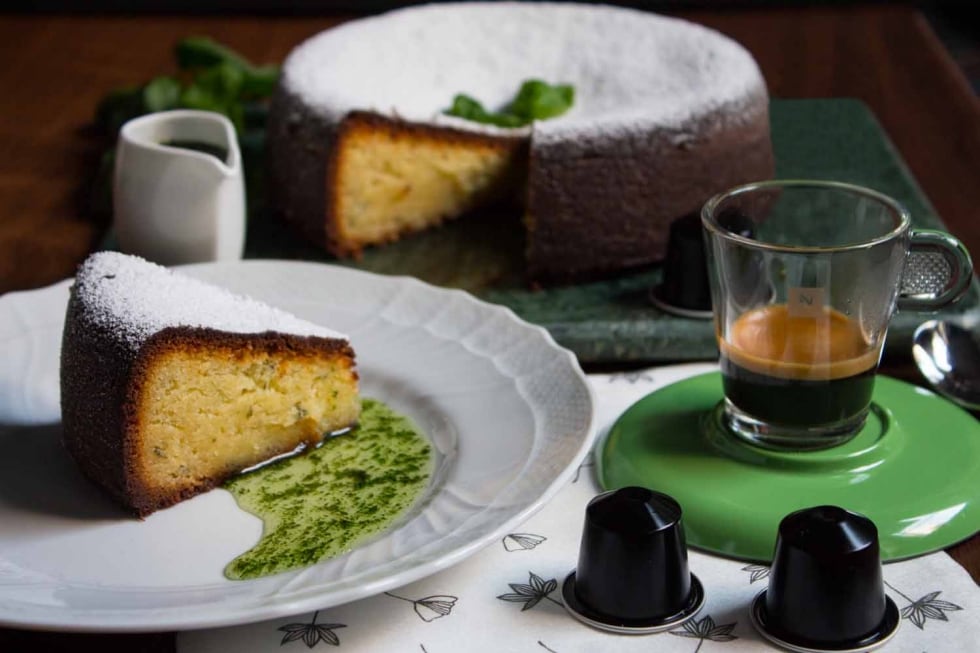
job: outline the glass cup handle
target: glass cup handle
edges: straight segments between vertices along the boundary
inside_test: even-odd
[[[932,230],[913,230],[910,235],[909,257],[902,275],[902,287],[898,300],[898,308],[924,311],[935,310],[954,302],[966,292],[972,280],[973,267],[969,252],[958,239],[944,232]],[[937,288],[932,282],[940,278],[945,283]]]

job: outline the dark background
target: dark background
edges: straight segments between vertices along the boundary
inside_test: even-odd
[[[113,14],[236,14],[293,16],[346,13],[352,16],[376,13],[400,7],[425,3],[418,0],[403,1],[383,0],[89,0],[36,0],[12,2],[0,11],[4,13]],[[885,0],[858,3],[841,0],[826,0],[822,2],[781,0],[611,0],[603,3],[659,11],[705,8],[714,10],[753,7],[797,7],[809,5],[884,4],[904,4],[921,10],[968,78],[975,92],[980,92],[980,21],[975,16],[980,1],[889,2]]]

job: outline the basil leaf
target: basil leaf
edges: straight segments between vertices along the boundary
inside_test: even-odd
[[[443,113],[476,122],[504,127],[518,127],[526,125],[536,120],[543,120],[564,114],[574,104],[574,88],[570,85],[550,85],[540,80],[527,80],[522,85],[515,99],[500,112],[489,112],[478,101],[467,95],[459,94],[455,96],[451,107]]]
[[[507,112],[518,116],[528,121],[548,119],[564,114],[572,105],[574,101],[574,88],[570,85],[550,85],[540,80],[527,80],[522,85],[516,97],[508,107]]]
[[[253,98],[264,98],[272,95],[279,76],[279,70],[278,66],[268,65],[259,67],[250,67],[244,70],[244,75],[241,89],[241,93],[244,97]]]
[[[502,127],[507,127],[511,128],[523,126],[531,122],[515,115],[500,112],[500,113],[488,114],[486,122]]]
[[[485,124],[491,124],[503,127],[518,127],[528,123],[517,116],[503,113],[489,113],[478,101],[467,95],[459,94],[454,97],[452,106],[443,113]]]
[[[226,102],[237,100],[241,93],[245,77],[243,70],[231,64],[224,62],[210,68],[203,70],[195,76],[193,84],[205,89],[214,97]]]
[[[241,94],[246,97],[266,97],[272,94],[279,74],[279,67],[271,65],[256,66],[236,52],[206,37],[190,37],[180,40],[175,47],[175,56],[180,69],[211,69],[217,67],[235,68],[242,73]]]
[[[188,108],[219,112],[229,117],[240,134],[246,123],[264,125],[264,109],[259,103],[273,93],[279,74],[278,66],[256,66],[234,51],[206,37],[190,37],[179,40],[175,47],[175,54],[179,68],[189,71],[178,78],[173,76],[159,76],[142,86],[117,89],[109,93],[100,103],[96,112],[96,123],[109,135],[114,137],[122,125],[128,120],[148,113],[178,108]],[[256,107],[245,107],[254,103]]]
[[[451,115],[478,122],[486,122],[489,115],[480,102],[464,94],[457,94],[453,100],[452,106],[444,113]]]
[[[195,77],[194,81],[182,90],[180,101],[182,107],[217,112],[226,115],[240,132],[244,125],[244,110],[238,96],[243,82],[243,73],[238,69],[226,64],[219,64],[218,66],[204,70]]]
[[[222,64],[227,64],[242,69],[250,68],[251,64],[239,54],[207,37],[189,37],[179,40],[175,47],[175,56],[178,65],[181,69],[202,68],[208,68]]]
[[[148,113],[173,109],[179,106],[181,92],[180,83],[175,78],[167,76],[159,76],[150,81],[143,89],[142,96],[143,107]]]
[[[183,89],[180,102],[182,107],[187,108],[210,111],[218,111],[221,107],[221,101],[213,95],[207,87],[192,83]]]

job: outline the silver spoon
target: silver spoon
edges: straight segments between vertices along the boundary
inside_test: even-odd
[[[917,328],[913,336],[912,354],[917,367],[931,386],[939,393],[967,409],[980,411],[980,335],[951,322],[932,320],[924,323]]]

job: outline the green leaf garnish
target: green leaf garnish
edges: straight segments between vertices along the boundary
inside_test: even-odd
[[[177,79],[167,76],[161,76],[153,79],[142,89],[142,99],[143,105],[148,111],[153,112],[173,109],[179,106],[181,91],[180,83]]]
[[[445,113],[466,119],[481,122],[485,122],[489,114],[485,110],[481,103],[471,97],[464,94],[458,94],[454,98],[451,108]]]
[[[454,98],[452,107],[445,113],[472,121],[487,124],[492,124],[503,127],[519,127],[527,123],[516,116],[503,113],[490,113],[483,107],[481,103],[469,96],[462,94],[458,94]]]
[[[100,102],[95,119],[108,135],[114,136],[126,121],[144,114],[178,108],[187,108],[214,111],[226,115],[240,133],[248,126],[264,125],[264,112],[251,108],[263,102],[273,93],[279,74],[279,67],[271,65],[256,66],[236,52],[206,37],[195,36],[182,39],[175,45],[174,53],[180,76],[160,76],[139,87],[129,87],[112,91]]]
[[[177,63],[181,69],[208,68],[222,64],[227,64],[241,69],[250,68],[252,64],[239,54],[207,37],[194,36],[182,39],[176,43],[174,52]]]
[[[279,67],[271,65],[256,67],[250,67],[244,70],[244,76],[242,86],[242,96],[249,98],[261,98],[271,96],[275,88],[279,75]]]
[[[243,126],[243,111],[240,97],[245,73],[239,68],[226,62],[222,62],[213,67],[203,70],[192,83],[183,89],[180,99],[181,107],[217,112],[226,115],[240,131]]]
[[[273,92],[279,73],[279,67],[274,65],[256,66],[234,51],[206,37],[189,37],[179,41],[175,47],[175,55],[179,68],[187,70],[212,69],[218,67],[229,69],[235,69],[241,73],[242,79],[239,91],[241,98],[267,97]]]
[[[550,85],[540,80],[527,80],[522,85],[516,97],[508,107],[507,112],[529,120],[542,120],[562,115],[571,107],[574,101],[574,88],[568,84]]]
[[[487,111],[480,102],[469,96],[461,94],[455,96],[451,107],[443,113],[484,124],[491,124],[503,127],[519,127],[529,124],[535,120],[543,120],[559,116],[567,112],[574,102],[574,89],[571,85],[563,84],[552,85],[540,80],[531,79],[524,82],[513,101],[500,111],[494,112]]]

